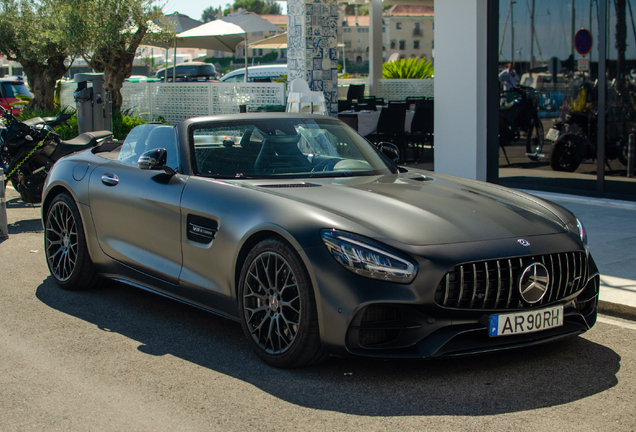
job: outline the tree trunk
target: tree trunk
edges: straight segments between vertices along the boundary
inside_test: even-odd
[[[625,0],[616,0],[615,4],[616,6],[616,40],[615,44],[617,51],[617,75],[616,88],[621,97],[621,99],[624,99],[625,79],[625,61],[626,39],[626,4]]]
[[[33,98],[27,105],[27,109],[35,109],[52,110],[54,107],[54,102],[55,90],[57,81],[63,77],[67,70],[66,66],[64,65],[65,55],[59,55],[49,58],[46,65],[40,63],[28,61],[23,59],[20,62],[27,77],[30,89],[33,94]]]
[[[122,102],[121,89],[123,86],[124,79],[131,75],[135,53],[145,34],[147,29],[142,26],[128,43],[122,42],[117,46],[100,47],[93,56],[91,62],[91,66],[95,71],[104,73],[104,89],[111,92],[112,106],[113,111],[121,110]]]

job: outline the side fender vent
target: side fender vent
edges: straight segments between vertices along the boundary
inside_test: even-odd
[[[187,239],[191,241],[203,244],[210,244],[214,239],[218,230],[218,223],[214,220],[204,217],[196,215],[188,214],[187,219]]]

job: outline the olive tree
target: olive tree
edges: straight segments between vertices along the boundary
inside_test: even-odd
[[[8,58],[21,64],[34,97],[29,103],[28,108],[50,109],[54,108],[54,96],[56,81],[63,77],[69,67],[64,64],[67,57],[79,54],[72,47],[72,42],[69,38],[69,29],[72,33],[73,23],[68,21],[68,10],[69,4],[67,0],[0,0],[0,53]]]
[[[82,7],[73,8],[71,15],[77,24],[75,28],[80,29],[84,35],[77,49],[84,53],[84,58],[93,70],[104,73],[104,89],[111,92],[113,111],[121,108],[122,101],[121,90],[125,78],[131,75],[133,63],[137,49],[147,36],[155,42],[160,41],[165,42],[173,37],[174,33],[163,17],[163,13],[156,0],[76,0]]]

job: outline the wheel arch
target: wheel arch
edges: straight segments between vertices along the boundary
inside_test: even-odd
[[[234,279],[234,295],[238,300],[238,294],[241,271],[246,259],[250,252],[258,243],[271,238],[279,238],[290,246],[298,253],[303,265],[310,275],[310,279],[314,282],[313,275],[307,261],[307,257],[302,252],[302,248],[292,235],[281,228],[277,226],[265,226],[247,235],[241,245],[235,258]]]

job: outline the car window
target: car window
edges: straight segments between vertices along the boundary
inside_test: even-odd
[[[236,178],[309,177],[389,174],[392,171],[373,146],[342,123],[334,119],[317,120],[299,117],[229,121],[195,124],[190,127],[190,143],[194,155],[196,171],[199,175],[218,178]]]
[[[178,161],[178,149],[174,127],[155,123],[136,126],[128,135],[123,143],[117,160],[122,163],[134,166],[138,166],[138,158],[146,151],[158,148],[166,148],[168,156],[167,165],[177,171],[179,166]]]
[[[33,96],[25,84],[9,83],[2,83],[4,91],[4,96],[9,98],[11,97],[26,100],[30,100]]]
[[[244,74],[238,74],[236,75],[223,80],[223,82],[243,82],[244,78]]]

